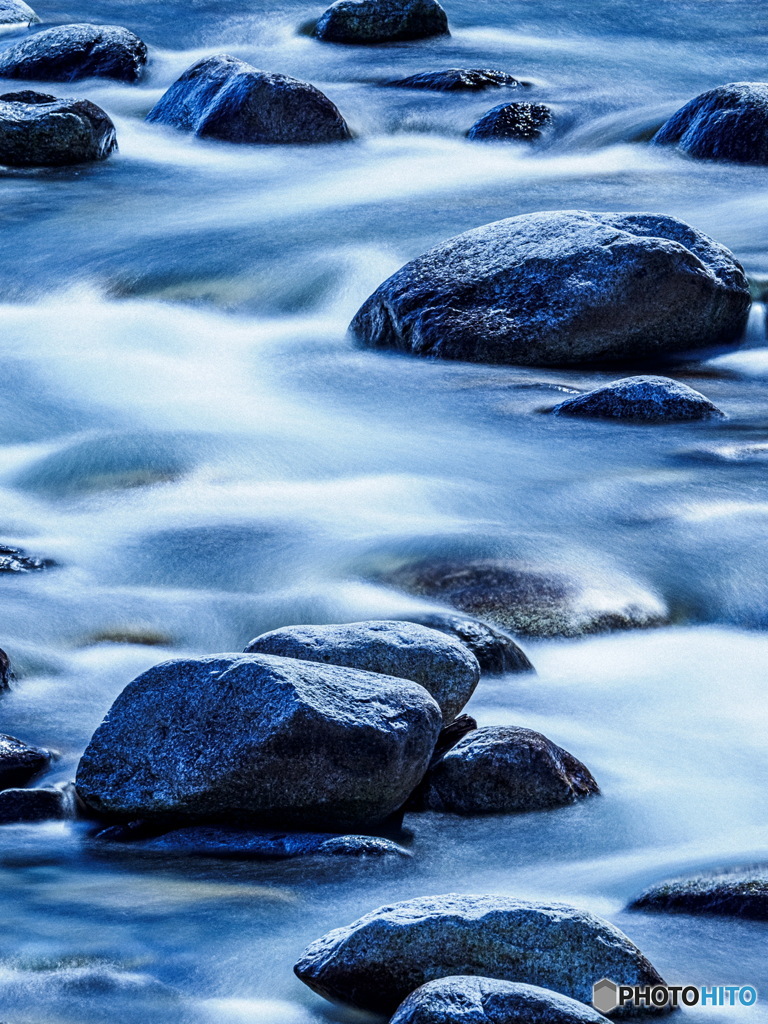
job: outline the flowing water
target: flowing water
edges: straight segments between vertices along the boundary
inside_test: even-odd
[[[70,779],[92,731],[128,680],[165,657],[241,649],[252,636],[277,625],[403,615],[418,602],[369,582],[372,569],[404,555],[454,552],[523,555],[592,576],[599,587],[626,577],[668,603],[675,624],[662,630],[526,645],[539,674],[483,680],[469,708],[482,724],[517,723],[539,729],[586,761],[602,785],[604,797],[557,812],[484,819],[411,816],[414,858],[397,864],[189,862],[106,856],[79,823],[0,828],[0,1018],[14,1024],[133,1022],[303,1024],[354,1019],[315,997],[292,976],[292,963],[307,941],[383,903],[420,894],[465,890],[561,899],[602,913],[628,932],[671,983],[755,985],[764,999],[752,1008],[686,1011],[690,1019],[768,1021],[768,963],[765,924],[624,911],[643,886],[682,871],[768,860],[766,664],[768,660],[768,412],[765,401],[768,360],[762,307],[756,303],[743,348],[674,371],[729,413],[723,424],[652,427],[556,420],[540,414],[568,391],[612,378],[604,374],[442,364],[354,349],[344,329],[370,291],[404,261],[454,233],[506,216],[542,209],[647,210],[681,217],[731,247],[757,282],[768,273],[768,194],[765,168],[703,164],[638,141],[690,96],[719,83],[765,79],[768,18],[763,0],[449,0],[450,39],[361,49],[323,45],[295,30],[321,9],[307,2],[83,0],[75,6],[40,1],[43,20],[124,24],[151,46],[150,72],[139,86],[92,82],[56,91],[93,99],[115,119],[121,152],[104,164],[74,171],[6,173],[0,180],[4,400],[0,410],[1,540],[60,563],[48,572],[2,579],[2,645],[12,657],[18,679],[0,703],[0,730],[62,751],[46,783]],[[353,144],[308,148],[239,147],[202,141],[142,122],[149,108],[186,65],[217,51],[314,82],[335,101],[357,135]],[[501,68],[535,84],[528,97],[551,104],[560,128],[540,148],[470,144],[462,132],[502,94],[450,95],[383,89],[381,81],[450,66]]]

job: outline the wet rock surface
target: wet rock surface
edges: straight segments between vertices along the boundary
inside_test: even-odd
[[[321,41],[350,44],[372,44],[407,41],[449,34],[447,14],[436,0],[338,0],[321,15],[314,29],[314,35]]]
[[[618,380],[583,394],[566,399],[552,410],[553,414],[563,416],[615,419],[648,422],[674,422],[700,420],[722,419],[726,415],[700,392],[670,378],[655,376],[636,376]]]
[[[118,26],[102,26],[84,23],[56,27],[42,31],[0,52],[0,77],[43,81],[70,82],[92,77],[99,77],[134,83],[141,77],[147,60],[147,49],[144,43],[130,31]]]
[[[54,96],[28,90],[0,95],[0,164],[16,167],[56,167],[104,160],[118,148],[114,125],[109,117],[101,108],[87,100],[61,99]]]
[[[658,357],[738,340],[744,329],[751,301],[744,270],[727,249],[678,219],[654,214],[613,214],[563,211],[527,214],[488,224],[442,242],[397,271],[368,298],[351,322],[350,331],[361,346],[406,351],[416,355],[489,363],[572,366]]]
[[[535,672],[535,668],[523,650],[508,634],[474,618],[441,612],[425,612],[408,615],[408,620],[454,636],[472,652],[480,665],[481,673],[489,675],[522,672]]]
[[[755,867],[675,879],[648,888],[628,905],[631,910],[731,917],[753,920],[768,921],[768,864]]]
[[[14,25],[24,26],[39,23],[41,19],[32,8],[21,0],[1,0],[0,5],[0,25],[5,27]]]
[[[675,145],[690,156],[698,158],[764,165],[768,163],[768,82],[742,82],[724,85],[700,94],[675,113],[653,137],[652,142],[657,145]]]
[[[474,92],[503,87],[515,88],[527,85],[508,73],[493,69],[471,69],[451,68],[446,70],[422,72],[400,79],[387,82],[387,86],[421,90],[447,92]]]
[[[52,820],[62,820],[74,818],[76,804],[74,788],[71,784],[63,784],[51,787],[29,789],[21,788],[11,788],[0,791],[0,824],[17,824],[41,822]]]
[[[474,656],[461,642],[439,631],[410,622],[374,620],[364,622],[336,625],[290,626],[272,631],[252,640],[246,648],[246,653],[258,653],[344,666],[411,680],[420,684],[433,696],[442,710],[445,723],[450,723],[468,702],[479,680],[480,668]]]
[[[533,103],[519,102],[498,105],[487,112],[472,125],[467,134],[468,138],[473,140],[532,141],[541,137],[543,133],[553,122],[552,112],[546,105]]]
[[[606,976],[620,984],[664,984],[656,969],[621,931],[593,914],[562,904],[532,903],[504,896],[450,894],[417,898],[382,907],[347,926],[333,930],[307,947],[295,967],[296,976],[325,998],[381,1014],[392,1014],[404,999],[426,982],[455,975],[475,975],[542,986],[583,1002],[591,1001],[593,983]]]
[[[56,565],[55,560],[33,556],[18,548],[0,544],[0,574],[22,574],[40,571]]]
[[[9,735],[0,734],[0,790],[15,787],[24,786],[49,766],[52,756],[49,750],[29,745],[21,740]]]

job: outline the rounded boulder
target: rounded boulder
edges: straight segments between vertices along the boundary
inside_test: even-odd
[[[110,117],[99,107],[87,100],[63,99],[29,90],[0,96],[0,164],[16,167],[43,167],[72,165],[103,160],[117,149],[115,129]]]

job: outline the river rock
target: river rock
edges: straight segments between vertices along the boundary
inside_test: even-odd
[[[9,689],[10,681],[13,676],[9,658],[6,652],[0,649],[0,694]]]
[[[566,805],[599,792],[598,786],[590,772],[577,758],[539,733],[525,728],[510,726],[490,726],[471,731],[431,767],[420,785],[415,809],[437,811],[465,815],[538,811]]]
[[[43,570],[56,565],[54,560],[30,555],[20,549],[0,544],[0,573],[15,574],[23,574]]]
[[[725,414],[702,394],[686,385],[666,377],[652,376],[635,376],[618,380],[585,393],[567,399],[552,409],[553,415],[627,420],[649,422],[673,422],[724,418]]]
[[[469,700],[479,680],[480,669],[475,657],[460,641],[428,627],[405,621],[366,621],[339,625],[290,626],[271,631],[252,640],[246,648],[246,653],[260,653],[344,666],[411,680],[420,684],[434,697],[441,709],[445,724],[452,722]]]
[[[493,140],[530,141],[540,138],[544,130],[552,124],[553,119],[551,110],[544,104],[520,102],[498,105],[488,111],[474,123],[467,133],[468,138],[474,140]]]
[[[88,100],[62,99],[28,90],[0,95],[0,164],[17,167],[62,166],[104,160],[117,148],[115,129],[111,120],[103,110]]]
[[[714,915],[736,917],[755,920],[768,921],[768,864],[758,867],[741,869],[672,880],[653,886],[646,890],[629,905],[630,910],[661,911],[700,915]]]
[[[526,85],[504,71],[490,69],[471,69],[452,68],[440,71],[422,72],[402,79],[386,82],[387,86],[411,89],[445,92],[462,91],[476,92],[494,88],[507,87],[515,88]]]
[[[16,787],[24,786],[50,765],[52,755],[49,750],[32,746],[10,735],[0,734],[0,790]]]
[[[38,33],[0,52],[0,77],[4,78],[67,82],[93,77],[109,78],[127,82],[135,82],[141,77],[147,58],[147,49],[144,43],[131,32],[122,27],[87,24],[75,24],[54,27]]]
[[[443,721],[439,707],[423,687],[414,682],[338,666],[258,654],[225,654],[206,658],[169,660],[142,674],[122,691],[92,738],[80,762],[76,781],[81,800],[100,818],[128,821],[139,818],[171,824],[219,823],[336,831],[366,831],[397,811],[425,773]]]
[[[11,788],[0,791],[0,824],[34,823],[50,820],[63,820],[75,817],[76,802],[74,788],[70,782],[52,787],[30,789],[22,788]]]
[[[164,853],[230,859],[278,860],[312,856],[381,857],[411,857],[410,851],[390,840],[376,836],[317,833],[288,833],[260,832],[240,829],[197,826],[172,831],[143,843],[133,844],[132,848]]]
[[[534,903],[507,896],[452,894],[422,897],[379,908],[347,926],[331,931],[308,946],[294,968],[298,977],[323,997],[383,1015],[391,1015],[405,998],[426,982],[457,975],[474,975],[541,986],[586,1003],[592,1000],[592,984],[605,977],[626,985],[655,985],[664,983],[653,966],[621,931],[595,915],[561,903]]]
[[[486,225],[443,242],[398,270],[367,299],[349,326],[358,343],[369,347],[400,350],[418,355],[489,363],[569,366],[664,356],[693,349],[736,342],[745,328],[751,300],[744,270],[727,249],[677,219],[660,215],[563,211],[526,214]]]
[[[768,164],[768,83],[742,83],[723,85],[703,93],[691,100],[671,117],[653,137],[652,143],[658,145],[673,144],[692,157],[753,164]]]
[[[313,33],[318,39],[328,42],[352,44],[372,44],[413,40],[449,34],[447,15],[437,0],[337,0],[319,18]]]
[[[533,665],[526,654],[508,634],[476,619],[444,612],[436,612],[413,613],[404,618],[455,637],[471,651],[477,659],[482,674],[489,675],[524,672],[536,672]]]
[[[217,55],[197,61],[171,86],[147,115],[148,122],[170,125],[201,137],[236,143],[289,144],[326,143],[348,140],[351,136],[348,126],[332,101],[312,85],[284,75],[261,71],[242,61],[227,55]]]
[[[621,629],[648,628],[663,625],[668,621],[668,609],[658,597],[631,581],[617,576],[608,579],[582,580],[569,573],[548,569],[536,569],[514,559],[488,558],[464,561],[445,559],[431,559],[414,562],[387,573],[383,581],[414,594],[442,599],[468,614],[480,616],[516,634],[534,637],[572,637]]]
[[[607,1019],[591,1007],[561,994],[532,985],[474,976],[453,976],[428,982],[409,995],[396,1012],[389,1024],[607,1024]]]
[[[32,8],[21,0],[0,0],[0,25],[7,29],[11,26],[27,27],[33,24],[40,23],[41,19]]]

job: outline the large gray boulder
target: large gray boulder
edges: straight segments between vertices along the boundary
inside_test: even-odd
[[[147,47],[136,35],[124,28],[116,26],[101,26],[85,23],[54,27],[35,34],[0,52],[0,78],[71,82],[91,77],[100,77],[134,83],[141,77],[147,60]]]
[[[552,409],[553,415],[590,418],[619,419],[640,422],[675,422],[716,419],[723,419],[725,414],[700,392],[670,378],[644,375],[621,379],[567,399]]]
[[[469,700],[479,680],[480,668],[476,658],[460,641],[434,629],[410,622],[374,620],[347,624],[290,626],[271,631],[252,640],[246,648],[246,653],[260,653],[350,667],[415,681],[427,689],[440,706],[445,724],[452,722]]]
[[[443,242],[401,268],[372,294],[355,315],[349,330],[361,345],[399,350],[418,355],[487,363],[567,366],[658,357],[738,341],[745,327],[751,301],[744,270],[726,248],[676,218],[650,214],[563,211],[527,214],[485,225]]]
[[[318,39],[328,42],[351,44],[371,44],[406,41],[449,34],[447,15],[437,0],[337,0],[319,18],[313,33]]]
[[[33,9],[22,0],[0,0],[0,25],[6,30],[13,26],[26,27],[40,22],[40,18]]]
[[[735,917],[755,920],[768,921],[768,865],[752,867],[674,879],[653,886],[647,889],[631,902],[629,909],[646,911]]]
[[[227,55],[217,55],[197,61],[171,86],[147,115],[147,122],[168,125],[191,132],[200,137],[236,143],[287,144],[327,143],[348,140],[351,136],[348,126],[332,101],[311,84],[283,75],[261,71],[242,61]]]
[[[542,986],[586,1003],[591,1000],[593,984],[605,977],[624,985],[658,985],[664,983],[655,968],[619,929],[590,913],[560,903],[535,903],[499,895],[447,895],[420,897],[380,908],[347,926],[331,931],[307,947],[295,967],[296,976],[325,998],[384,1015],[392,1014],[405,998],[426,982],[455,975],[475,975]]]
[[[651,140],[655,145],[674,145],[692,157],[764,165],[768,163],[768,83],[741,82],[724,85],[700,94],[686,104],[667,120]]]
[[[439,811],[464,815],[537,811],[566,805],[599,792],[599,788],[588,768],[574,756],[539,733],[525,728],[510,726],[491,726],[471,731],[431,767],[418,789],[415,809]]]
[[[80,762],[75,783],[82,801],[100,818],[129,821],[135,819],[185,824],[214,822],[333,831],[367,830],[397,811],[425,773],[443,721],[439,707],[423,687],[411,681],[342,667],[256,654],[225,654],[206,658],[172,660],[151,668],[125,688],[92,738]]]
[[[26,744],[22,741],[10,735],[0,734],[0,790],[15,787],[24,786],[49,766],[52,756],[51,751]]]
[[[101,108],[87,100],[62,99],[28,90],[0,95],[0,164],[16,167],[40,167],[73,165],[106,159],[117,147],[114,125],[109,117]]]
[[[474,976],[455,976],[427,982],[406,998],[392,1018],[390,1024],[607,1024],[607,1019],[591,1007],[561,994],[532,985]]]

